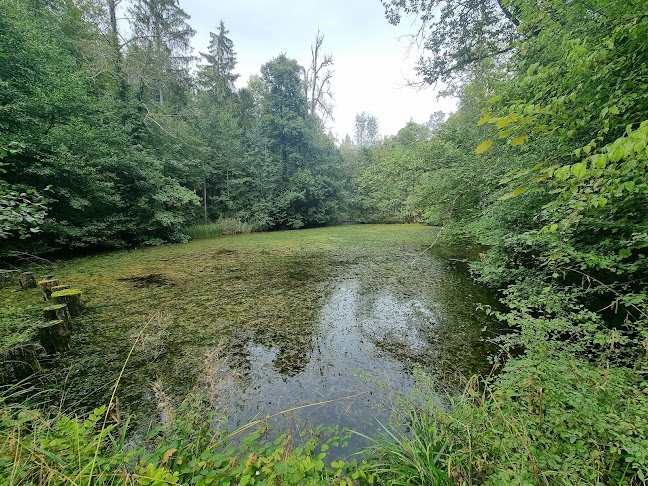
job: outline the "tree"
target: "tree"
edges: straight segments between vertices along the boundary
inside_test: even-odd
[[[140,99],[144,100],[151,95],[162,106],[165,102],[165,98],[174,98],[175,107],[184,104],[184,99],[189,83],[188,65],[192,59],[190,55],[190,41],[195,32],[187,22],[189,15],[180,8],[177,0],[136,0],[129,10],[132,17],[131,26],[134,35],[129,50],[131,72],[139,85]]]
[[[327,121],[333,119],[333,95],[331,89],[331,80],[334,72],[329,68],[333,63],[332,55],[328,54],[322,54],[320,51],[325,37],[318,31],[315,42],[311,47],[311,63],[305,73],[305,92],[308,103],[309,113],[313,116],[318,116],[325,127]]]
[[[268,138],[270,142],[270,148],[277,158],[277,163],[282,181],[286,182],[290,172],[303,166],[305,162],[306,148],[307,119],[308,109],[306,99],[303,93],[300,75],[302,69],[295,60],[290,60],[283,54],[261,67],[262,78],[267,87],[262,106],[262,121]]]
[[[225,28],[224,22],[221,19],[217,34],[210,32],[210,43],[208,47],[208,53],[199,53],[207,63],[200,66],[198,73],[198,84],[211,93],[216,103],[222,103],[231,101],[235,92],[235,88],[234,84],[239,76],[233,72],[236,65],[236,55],[234,51],[233,43],[231,39],[227,37],[228,32]]]
[[[373,146],[380,142],[380,136],[377,118],[374,115],[363,112],[360,114],[356,114],[354,132],[354,139],[356,148],[367,147]]]
[[[333,217],[338,191],[336,169],[341,162],[339,152],[332,140],[323,133],[321,124],[317,118],[309,114],[301,77],[302,67],[283,54],[265,64],[261,70],[266,89],[262,103],[262,111],[259,123],[266,142],[267,152],[272,161],[272,171],[267,174],[267,185],[271,187],[272,217],[275,226],[297,228],[302,226],[323,224]]]
[[[522,37],[518,29],[519,24],[517,2],[504,0],[382,0],[386,16],[389,22],[395,25],[401,22],[402,15],[415,14],[420,22],[420,28],[415,36],[429,56],[420,58],[417,70],[424,84],[434,84],[438,81],[447,82],[458,78],[465,72],[485,60],[495,60],[516,48],[518,42]]]

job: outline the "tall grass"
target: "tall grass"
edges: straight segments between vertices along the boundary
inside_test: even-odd
[[[253,225],[253,224],[233,218],[223,218],[214,223],[193,225],[185,229],[184,232],[192,239],[197,239],[213,237],[224,235],[247,234],[259,231],[261,230]]]
[[[372,473],[381,478],[381,484],[400,485],[408,485],[417,484],[435,486],[449,486],[453,484],[444,469],[450,465],[450,456],[448,452],[448,440],[439,432],[436,417],[415,408],[409,408],[407,412],[408,418],[406,425],[398,423],[385,426],[381,424],[384,430],[382,437],[374,438],[362,435],[371,442],[367,464],[368,472]]]

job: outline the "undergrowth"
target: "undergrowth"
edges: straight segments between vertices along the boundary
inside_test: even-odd
[[[237,219],[229,218],[223,218],[214,223],[204,224],[198,224],[187,227],[184,231],[192,240],[217,236],[226,235],[247,234],[260,231],[260,228],[255,227],[253,224]]]
[[[326,461],[327,451],[332,444],[343,445],[346,437],[332,428],[319,428],[296,435],[284,434],[273,441],[264,442],[265,423],[250,424],[232,434],[214,433],[203,413],[199,424],[194,420],[196,411],[176,415],[172,424],[155,428],[136,444],[127,442],[128,422],[103,423],[107,411],[106,406],[96,409],[86,417],[68,417],[60,413],[50,415],[42,411],[4,405],[0,409],[0,485],[91,484],[102,485],[123,484],[157,485],[172,484],[219,485],[314,484],[345,484],[372,483],[375,478],[356,462]],[[246,432],[241,438],[236,432]]]

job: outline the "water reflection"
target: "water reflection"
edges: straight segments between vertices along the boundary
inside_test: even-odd
[[[231,415],[230,428],[241,425],[253,419],[271,416],[278,426],[294,428],[306,423],[338,425],[369,433],[378,428],[377,418],[383,420],[396,392],[406,392],[413,384],[412,370],[415,365],[423,367],[445,385],[453,383],[443,378],[488,371],[487,355],[491,350],[483,338],[486,334],[496,332],[496,324],[475,308],[477,302],[493,302],[490,292],[471,281],[464,268],[457,268],[432,255],[428,255],[414,268],[408,264],[410,254],[399,263],[392,260],[388,266],[360,264],[343,267],[329,286],[329,296],[315,318],[287,331],[274,329],[259,332],[239,349],[244,357],[238,364],[244,378],[241,386],[231,397],[229,407],[237,412]],[[366,375],[372,375],[385,386],[380,386]]]

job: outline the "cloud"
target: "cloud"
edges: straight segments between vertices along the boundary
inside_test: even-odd
[[[250,75],[259,73],[261,65],[283,52],[305,66],[310,60],[310,47],[314,40],[318,29],[325,35],[323,50],[334,58],[332,87],[335,94],[335,122],[331,130],[341,138],[348,133],[352,135],[355,115],[363,111],[370,112],[377,117],[383,135],[393,135],[412,118],[418,122],[426,122],[431,113],[440,109],[447,112],[454,109],[454,100],[436,101],[436,96],[432,89],[421,91],[406,86],[407,80],[415,77],[414,66],[419,53],[411,53],[408,59],[407,40],[398,38],[414,30],[408,22],[395,28],[385,20],[383,8],[379,0],[284,0],[241,0],[217,3],[205,0],[180,0],[180,6],[191,15],[191,24],[198,32],[192,43],[197,51],[205,51],[209,41],[209,31],[215,31],[222,17],[233,41],[238,61],[237,69],[240,85],[245,85]]]

